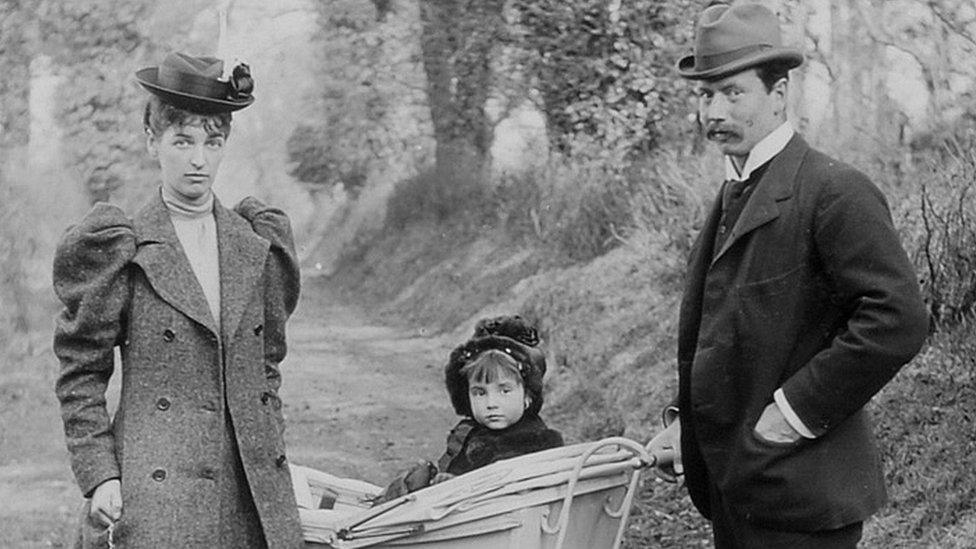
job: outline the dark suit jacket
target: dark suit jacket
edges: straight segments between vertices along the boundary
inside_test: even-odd
[[[714,254],[712,245],[721,214],[717,200],[691,253],[679,324],[679,402],[682,424],[682,448],[689,491],[696,506],[706,517],[710,516],[708,489],[710,482],[748,520],[764,526],[799,531],[830,529],[865,519],[883,504],[885,496],[880,459],[863,405],[918,351],[927,334],[928,321],[913,268],[895,232],[884,196],[863,174],[810,148],[801,137],[795,136],[771,162],[721,250]],[[790,444],[772,444],[753,435],[755,423],[779,386],[802,421],[819,437]]]

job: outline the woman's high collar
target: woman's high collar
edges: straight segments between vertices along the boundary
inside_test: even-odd
[[[191,204],[174,193],[170,192],[165,186],[161,186],[160,190],[163,202],[171,214],[193,219],[207,216],[212,214],[214,203],[214,195],[211,191],[206,201],[199,205]]]

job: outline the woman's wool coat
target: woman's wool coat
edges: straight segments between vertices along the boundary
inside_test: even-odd
[[[228,540],[228,531],[255,532],[272,548],[302,546],[300,525],[283,442],[279,363],[285,357],[285,321],[296,306],[299,290],[299,274],[289,220],[283,213],[248,197],[232,211],[215,203],[221,291],[219,323],[215,321],[178,240],[165,205],[157,194],[131,221],[115,206],[97,204],[80,224],[68,230],[58,248],[54,263],[55,291],[65,306],[57,321],[54,347],[62,367],[56,384],[73,472],[86,497],[105,479],[121,478],[123,513],[112,534],[116,547],[230,547],[245,543],[238,538]],[[121,397],[115,417],[110,420],[104,395],[114,368],[116,347],[121,355]]]

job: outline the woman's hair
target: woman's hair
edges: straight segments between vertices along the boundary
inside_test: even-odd
[[[230,112],[225,112],[209,114],[202,114],[183,110],[163,101],[155,96],[151,96],[146,105],[143,122],[145,130],[156,136],[161,136],[166,129],[172,126],[195,125],[199,123],[208,134],[220,133],[226,138],[230,133],[232,116]]]
[[[490,349],[483,352],[475,359],[461,368],[460,373],[470,381],[485,383],[490,383],[508,374],[522,384],[523,382],[517,361],[507,354],[498,349]]]

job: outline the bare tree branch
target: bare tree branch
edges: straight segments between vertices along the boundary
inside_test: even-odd
[[[804,31],[805,36],[813,42],[814,48],[808,54],[809,56],[818,61],[824,66],[826,70],[831,83],[836,82],[838,78],[831,63],[825,55],[821,46],[822,39],[818,36],[814,35],[807,27]]]
[[[951,31],[971,44],[976,46],[976,37],[967,29],[965,24],[961,24],[947,14],[943,12],[934,0],[930,0],[927,5],[932,14],[944,25]]]

